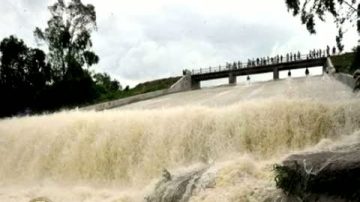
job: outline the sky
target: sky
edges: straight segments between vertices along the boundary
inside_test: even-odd
[[[317,22],[317,35],[310,35],[300,21],[299,17],[294,18],[287,10],[284,0],[224,0],[218,1],[206,0],[81,0],[86,4],[93,4],[96,10],[98,30],[92,34],[93,48],[100,58],[100,63],[90,68],[96,72],[105,72],[119,80],[123,86],[128,85],[133,86],[140,82],[173,76],[180,76],[183,69],[195,69],[223,65],[227,62],[240,61],[245,61],[249,58],[269,56],[296,51],[306,53],[311,49],[325,48],[327,44],[334,47],[337,30],[329,17],[327,23]],[[35,27],[45,28],[46,23],[50,16],[46,6],[53,4],[55,0],[2,0],[0,6],[0,39],[13,34],[22,39],[30,46],[37,47],[33,34]],[[349,28],[344,37],[345,50],[349,51],[357,44],[357,35],[355,29]]]

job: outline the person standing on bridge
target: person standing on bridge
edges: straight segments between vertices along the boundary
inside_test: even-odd
[[[327,56],[330,56],[330,48],[327,44],[327,50],[326,48]]]
[[[317,58],[316,50],[314,48],[313,50],[314,58]]]

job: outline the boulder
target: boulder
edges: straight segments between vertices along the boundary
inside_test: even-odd
[[[360,69],[358,69],[354,72],[353,77],[355,81],[354,91],[355,90],[359,90],[360,88]]]
[[[177,176],[173,176],[168,170],[164,169],[163,172],[162,177],[157,183],[153,192],[149,195],[145,197],[145,202],[187,202],[190,198],[194,189],[196,188],[197,184],[201,177],[208,168],[201,168],[196,170],[188,172],[182,174]]]
[[[291,155],[283,161],[281,165],[275,165],[276,178],[275,179],[277,187],[282,189],[287,195],[299,198],[304,201],[360,201],[360,144],[356,144],[340,148],[336,150],[311,153],[307,153]],[[325,200],[321,200],[321,198],[325,198]]]
[[[359,77],[360,77],[360,69],[357,69],[353,74],[353,78],[356,79]]]

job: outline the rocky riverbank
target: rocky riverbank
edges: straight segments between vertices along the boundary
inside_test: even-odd
[[[360,143],[344,146],[328,151],[309,153],[291,155],[283,161],[281,165],[275,165],[276,179],[276,183],[277,187],[282,189],[290,198],[296,198],[302,201],[360,201]]]

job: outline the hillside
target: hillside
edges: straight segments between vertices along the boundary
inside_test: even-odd
[[[331,55],[331,59],[338,73],[339,72],[345,73],[349,74],[351,74],[354,72],[350,70],[352,69],[350,68],[354,58],[354,53],[352,52],[348,52],[350,53],[345,53],[340,55],[332,56]]]
[[[107,94],[99,98],[95,103],[97,103],[114,100],[128,97],[141,94],[158,90],[166,89],[170,87],[181,77],[170,77],[168,78],[160,79],[146,82],[138,84],[133,88],[125,88],[124,90],[115,92],[110,94]]]

